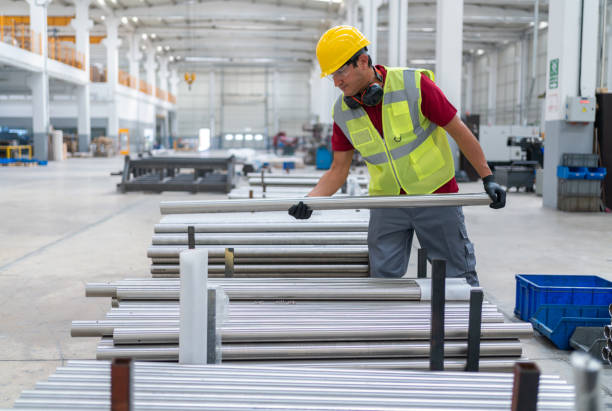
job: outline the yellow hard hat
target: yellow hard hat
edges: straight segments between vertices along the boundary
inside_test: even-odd
[[[371,43],[357,28],[350,26],[344,25],[333,27],[322,35],[317,45],[316,52],[321,71],[321,78],[333,73],[342,66],[358,51]]]

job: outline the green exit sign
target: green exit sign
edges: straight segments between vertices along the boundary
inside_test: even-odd
[[[559,63],[559,59],[557,58],[551,60],[549,66],[549,89],[554,89],[558,88]]]

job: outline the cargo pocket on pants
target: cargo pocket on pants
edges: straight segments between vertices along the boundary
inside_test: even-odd
[[[474,272],[475,270],[476,259],[475,258],[474,246],[471,242],[467,241],[465,245],[466,267],[466,272]]]

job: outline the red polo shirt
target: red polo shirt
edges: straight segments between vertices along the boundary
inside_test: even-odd
[[[444,127],[453,119],[457,112],[456,108],[451,104],[443,93],[431,79],[426,75],[422,73],[421,80],[421,110],[424,116],[439,126]],[[332,149],[335,151],[346,151],[354,149],[351,143],[344,134],[335,122],[333,126],[332,143]],[[382,115],[382,102],[373,107],[363,106],[372,123],[382,137],[383,136]],[[436,191],[434,193],[456,193],[459,191],[455,176]],[[383,66],[377,65],[376,67],[381,73],[383,77],[383,84],[387,73]],[[401,189],[399,194],[405,194]]]

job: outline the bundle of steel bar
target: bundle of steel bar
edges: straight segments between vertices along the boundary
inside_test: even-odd
[[[151,246],[147,252],[152,261],[151,272],[154,277],[177,277],[179,272],[179,253],[189,247],[188,227],[193,227],[194,231],[192,246],[196,248],[206,247],[209,251],[209,276],[214,277],[224,276],[226,260],[226,248],[232,248],[233,275],[237,277],[363,277],[368,275],[367,230],[369,213],[343,210],[319,213],[306,221],[297,221],[285,211],[283,212],[171,215],[165,216],[155,227]]]
[[[123,373],[117,372],[117,366],[103,361],[69,361],[66,366],[60,367],[45,381],[37,383],[34,390],[24,390],[14,406],[21,409],[35,408],[76,409],[110,409],[112,404],[125,403],[134,410],[171,410],[194,409],[227,410],[268,409],[283,410],[436,410],[460,409],[481,410],[510,409],[515,402],[512,389],[517,386],[512,374],[484,372],[478,373],[442,372],[434,373],[413,371],[279,367],[244,365],[189,365],[135,362]],[[537,410],[574,410],[574,387],[555,376],[540,376],[537,397]]]
[[[233,279],[210,279],[208,285],[222,287],[230,299],[226,320],[220,328],[223,361],[308,361],[331,366],[346,366],[348,361],[358,361],[361,367],[371,361],[373,367],[382,366],[381,360],[396,358],[400,361],[393,365],[387,362],[386,367],[422,367],[424,362],[416,359],[429,357],[431,307],[424,292],[429,279],[381,279],[369,278],[289,279],[275,278]],[[87,296],[105,296],[115,298],[116,304],[102,321],[73,321],[72,336],[105,337],[98,346],[97,359],[109,359],[127,356],[142,360],[174,361],[178,359],[180,281],[176,279],[129,279],[110,283],[87,284]],[[479,347],[483,369],[508,370],[513,364],[507,357],[521,357],[522,349],[518,339],[533,336],[531,323],[505,323],[494,305],[485,302],[482,309],[481,343]],[[449,280],[445,316],[445,356],[455,361],[453,367],[465,362],[469,311],[468,300],[470,288],[463,280]]]

